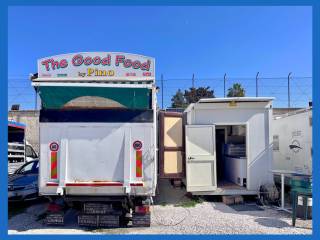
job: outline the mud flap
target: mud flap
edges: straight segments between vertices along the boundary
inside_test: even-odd
[[[80,214],[78,217],[78,224],[79,226],[88,227],[119,227],[120,225],[120,216],[114,215],[96,215]]]
[[[46,217],[45,219],[45,223],[48,225],[64,225],[64,212],[49,212]]]
[[[151,217],[150,213],[143,214],[137,213],[133,213],[132,216],[132,226],[135,227],[150,227],[151,223]]]

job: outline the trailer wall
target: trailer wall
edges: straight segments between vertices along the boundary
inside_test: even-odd
[[[300,111],[296,113],[292,113],[289,115],[283,115],[278,117],[273,120],[273,136],[274,140],[273,155],[273,168],[275,169],[291,171],[309,175],[312,174],[312,110],[309,110],[304,111]]]

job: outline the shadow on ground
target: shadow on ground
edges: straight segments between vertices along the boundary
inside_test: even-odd
[[[274,218],[259,218],[254,220],[261,225],[266,227],[270,227],[274,228],[274,227],[278,228],[282,228],[291,227],[288,223],[280,219]]]

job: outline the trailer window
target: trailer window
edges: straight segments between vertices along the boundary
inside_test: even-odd
[[[275,151],[279,151],[279,135],[274,135],[273,138],[273,150]]]

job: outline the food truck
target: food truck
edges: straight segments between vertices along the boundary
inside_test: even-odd
[[[157,182],[156,94],[155,79],[155,62],[154,58],[133,54],[114,52],[82,52],[46,57],[38,60],[38,73],[31,77],[32,84],[41,98],[40,123],[40,156],[39,191],[40,195],[48,197],[51,201],[51,206],[57,206],[61,198],[67,206],[79,206],[81,210],[78,219],[78,224],[82,226],[105,227],[114,227],[127,224],[130,219],[134,226],[150,226],[149,206],[155,193]],[[46,220],[48,224],[64,224],[64,211],[58,207],[50,207]]]

